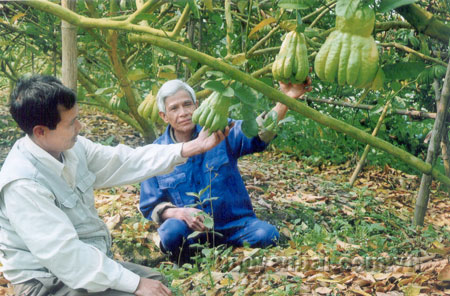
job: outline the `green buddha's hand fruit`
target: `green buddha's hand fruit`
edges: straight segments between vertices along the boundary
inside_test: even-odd
[[[330,34],[316,56],[314,68],[316,73],[319,78],[325,81],[334,83],[335,82],[341,85],[350,85],[363,88],[371,86],[379,67],[378,62],[379,58],[377,48],[374,40],[371,34],[374,28],[375,16],[373,10],[368,7],[364,7],[356,10],[352,16],[347,18],[340,16],[336,16],[336,30]]]
[[[305,37],[303,33],[299,33],[295,31],[291,31],[286,35],[279,52],[272,66],[272,72],[274,79],[288,83],[288,82],[297,83],[303,83],[308,75],[309,71],[309,66],[307,50]]]
[[[208,129],[210,133],[215,132],[219,130],[223,130],[228,124],[228,109],[231,104],[231,100],[217,92],[213,92],[194,112],[192,117],[192,121]]]
[[[140,116],[146,119],[150,119],[153,122],[157,122],[159,118],[159,112],[156,100],[156,96],[153,95],[153,91],[151,91],[141,103],[138,107],[137,111]]]

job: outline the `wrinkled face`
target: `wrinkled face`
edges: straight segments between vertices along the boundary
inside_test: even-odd
[[[164,121],[172,126],[175,132],[182,133],[189,133],[193,131],[195,125],[192,121],[192,115],[196,108],[196,105],[193,101],[188,92],[184,90],[180,90],[173,95],[166,98],[165,103],[166,113],[159,112],[161,116]]]
[[[46,127],[42,128],[45,129],[40,137],[40,143],[43,147],[42,148],[55,157],[59,158],[60,153],[72,148],[76,142],[78,134],[81,129],[81,124],[78,119],[79,111],[78,106],[76,103],[72,109],[66,109],[62,106],[58,106],[58,110],[60,113],[61,121],[57,125],[55,130],[51,130]]]

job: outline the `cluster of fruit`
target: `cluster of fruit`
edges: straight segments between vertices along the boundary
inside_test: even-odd
[[[286,82],[299,83],[303,83],[308,75],[309,71],[309,66],[307,50],[305,37],[303,33],[299,33],[295,31],[291,31],[286,35],[279,52],[272,66],[272,73],[275,80]]]
[[[157,122],[159,118],[159,111],[156,100],[156,96],[154,95],[152,90],[141,103],[138,107],[137,111],[140,116],[144,118],[149,119],[153,122]]]
[[[372,84],[379,68],[378,63],[379,58],[377,48],[374,40],[371,34],[374,27],[375,15],[372,9],[368,7],[364,7],[355,11],[353,15],[347,18],[340,16],[336,16],[336,30],[330,34],[320,49],[316,57],[314,66],[317,76],[321,79],[328,82],[337,83],[340,85],[351,85],[355,87],[362,88],[370,87]]]
[[[218,92],[213,92],[194,112],[192,118],[192,122],[196,123],[209,130],[210,133],[220,130],[223,130],[228,124],[228,109],[231,104],[231,100]]]

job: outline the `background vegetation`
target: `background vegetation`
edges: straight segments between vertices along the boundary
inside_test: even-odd
[[[290,110],[289,117],[267,152],[241,160],[240,166],[258,216],[275,224],[283,234],[280,247],[267,250],[243,248],[205,248],[191,265],[176,268],[162,256],[152,239],[157,225],[142,218],[136,209],[139,192],[138,184],[96,193],[98,209],[113,233],[115,257],[156,266],[171,280],[173,290],[179,295],[296,295],[301,294],[344,295],[397,295],[442,294],[449,288],[448,259],[450,249],[448,192],[437,184],[432,183],[432,198],[423,228],[412,228],[411,221],[420,174],[386,152],[370,149],[368,166],[352,189],[346,182],[366,145]],[[436,112],[436,90],[442,88],[448,56],[448,39],[431,34],[422,24],[406,21],[398,4],[412,4],[433,15],[433,21],[448,26],[450,6],[449,0],[435,1],[370,1],[376,12],[376,25],[374,33],[386,78],[383,89],[364,94],[364,90],[320,81],[312,70],[313,91],[306,95],[305,105],[371,134],[386,102],[393,95],[392,106],[377,136],[424,160],[427,152],[426,138],[435,120],[396,114],[393,110]],[[127,31],[93,27],[78,28],[78,93],[85,125],[84,135],[104,144],[112,145],[122,142],[135,146],[150,142],[165,129],[161,122],[152,122],[137,113],[137,107],[151,91],[169,79],[178,78],[189,81],[201,100],[208,95],[203,83],[210,80],[231,81],[230,77],[199,62],[150,44],[130,42]],[[159,30],[154,32],[188,47],[222,60],[276,88],[270,69],[284,34],[297,26],[297,10],[279,8],[278,4],[298,1],[190,1],[151,1],[154,5],[131,22]],[[11,144],[22,135],[6,111],[8,93],[19,77],[29,72],[61,76],[61,19],[52,14],[32,7],[30,3],[15,1],[0,1],[0,144],[2,161]],[[335,1],[305,1],[299,11],[307,38],[311,66],[315,55],[335,24]],[[144,4],[139,1],[96,1],[77,1],[76,11],[79,15],[104,20],[125,20]],[[256,113],[270,109],[274,102],[254,91],[257,99],[253,106]],[[321,103],[318,99],[339,103],[367,105],[371,110]],[[231,117],[244,118],[239,105],[231,107]],[[368,265],[352,262],[356,259],[378,258]],[[123,100],[126,107],[116,108],[109,103],[114,100]],[[436,168],[444,174],[443,158],[438,156]],[[301,262],[302,266],[292,266],[292,262]]]

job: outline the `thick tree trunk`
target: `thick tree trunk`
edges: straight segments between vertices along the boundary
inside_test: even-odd
[[[77,27],[63,20],[61,24],[62,44],[62,83],[76,92],[77,90],[77,54],[78,56],[77,47]],[[66,8],[74,11],[76,7],[76,0],[62,0],[61,5]]]
[[[448,106],[450,98],[450,62],[449,62],[439,102],[437,106],[437,116],[433,127],[432,134],[428,149],[426,162],[434,166],[439,150],[439,145],[442,137],[442,133],[444,129],[444,125],[448,111]],[[424,222],[424,218],[426,213],[429,197],[430,187],[432,179],[432,176],[427,174],[423,174],[416,203],[414,219],[414,224],[422,226]],[[439,87],[435,83],[435,87]]]

